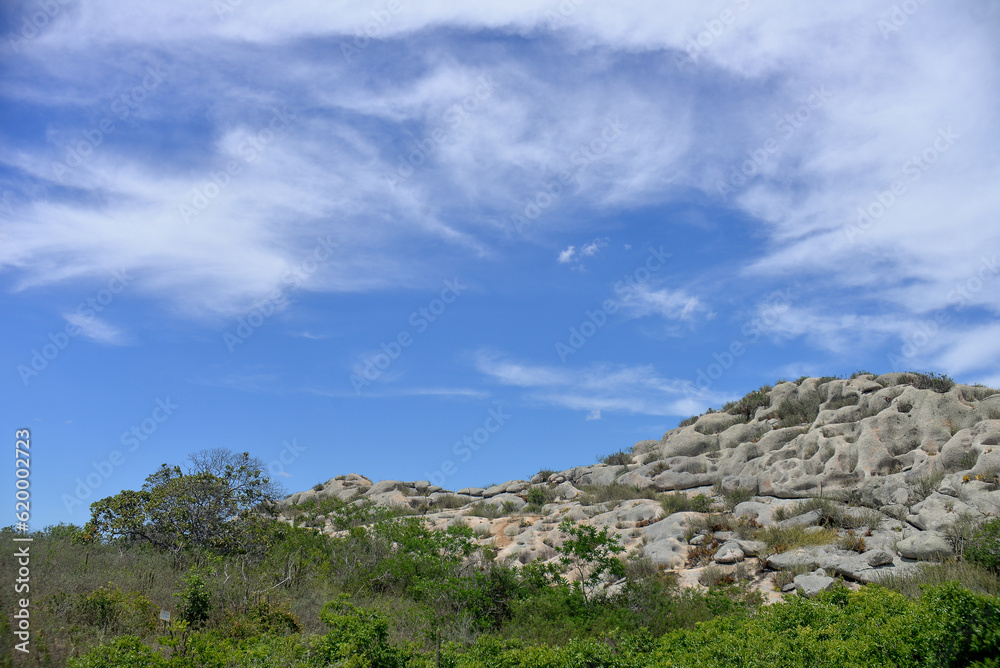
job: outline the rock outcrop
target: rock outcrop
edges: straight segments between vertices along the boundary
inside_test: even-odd
[[[807,378],[762,389],[725,410],[701,415],[655,439],[636,443],[630,464],[584,466],[490,486],[445,490],[426,481],[372,481],[358,474],[342,475],[282,501],[284,518],[334,533],[338,527],[318,510],[331,497],[348,504],[370,503],[421,515],[436,529],[460,523],[472,528],[482,544],[520,563],[553,559],[563,537],[557,526],[564,518],[610,530],[631,554],[639,554],[664,569],[739,568],[745,573],[797,572],[793,588],[808,596],[829,586],[835,576],[854,582],[873,582],[886,573],[911,571],[920,561],[939,561],[954,555],[945,533],[958,518],[1000,515],[1000,391],[958,384],[925,389],[927,376],[895,373],[878,376],[863,374],[851,379]],[[663,500],[668,494],[684,494],[684,502]]]

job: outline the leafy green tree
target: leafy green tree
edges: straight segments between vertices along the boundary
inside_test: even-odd
[[[88,530],[95,537],[147,543],[173,553],[176,559],[185,550],[206,549],[219,554],[261,553],[270,543],[269,518],[274,506],[274,488],[264,473],[262,462],[246,453],[232,454],[225,457],[222,465],[209,465],[194,458],[194,465],[188,472],[165,464],[148,478],[140,491],[128,490],[93,503]]]
[[[578,576],[577,581],[585,598],[589,599],[607,577],[624,577],[626,567],[618,557],[625,549],[609,531],[607,527],[603,527],[599,530],[592,526],[578,525],[568,519],[559,524],[559,529],[568,536],[556,550],[561,555],[560,562]]]

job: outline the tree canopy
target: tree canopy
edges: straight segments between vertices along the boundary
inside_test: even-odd
[[[187,471],[165,464],[147,478],[140,491],[126,490],[91,504],[91,519],[88,527],[93,537],[147,543],[176,553],[188,549],[206,549],[221,554],[252,552],[267,546],[265,526],[280,488],[265,475],[264,462],[246,452],[238,454],[225,449],[212,449],[192,454]]]

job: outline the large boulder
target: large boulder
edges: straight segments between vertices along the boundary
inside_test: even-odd
[[[903,558],[922,561],[942,561],[954,555],[954,551],[950,543],[940,534],[929,532],[921,532],[897,542],[897,551]]]
[[[792,580],[798,593],[803,596],[810,598],[832,587],[835,583],[835,579],[826,575],[821,572],[814,572],[814,573],[798,575]]]
[[[714,561],[721,564],[730,564],[740,562],[744,560],[746,556],[738,541],[726,541],[716,552],[714,556]]]

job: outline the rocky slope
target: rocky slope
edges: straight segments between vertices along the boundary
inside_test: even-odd
[[[482,488],[444,490],[425,481],[373,481],[356,474],[337,476],[320,487],[293,495],[282,502],[285,520],[336,532],[319,502],[330,497],[356,504],[366,501],[422,514],[435,529],[459,523],[472,527],[482,544],[522,563],[555,558],[562,535],[556,526],[565,518],[610,530],[632,554],[639,554],[661,568],[675,570],[686,584],[746,577],[767,591],[798,589],[808,594],[830,585],[836,575],[850,582],[871,582],[887,574],[908,572],[918,563],[952,557],[965,524],[1000,512],[1000,391],[918,374],[862,374],[850,379],[807,378],[763,388],[720,410],[690,419],[658,440],[640,441],[614,465],[583,466]]]

